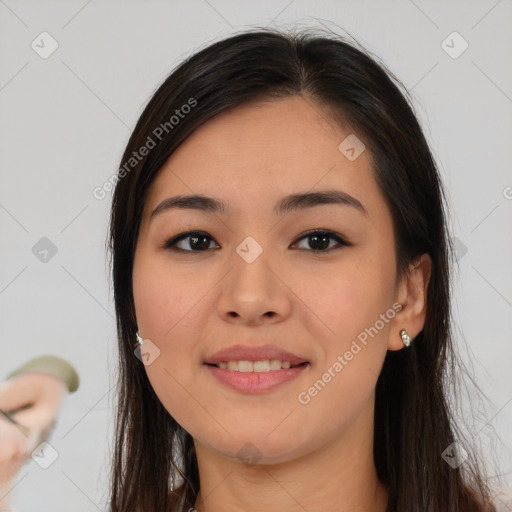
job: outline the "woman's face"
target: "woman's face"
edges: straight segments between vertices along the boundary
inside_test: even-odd
[[[370,436],[373,432],[374,389],[387,351],[402,347],[396,325],[396,259],[392,218],[372,172],[370,154],[349,132],[327,121],[323,108],[296,95],[283,100],[247,105],[222,114],[198,128],[176,151],[157,175],[147,195],[134,262],[133,285],[138,328],[145,341],[147,375],[161,402],[181,426],[204,448],[228,458],[279,463],[303,456],[333,442]],[[271,345],[295,355],[304,364],[295,370],[250,371],[251,364],[241,363],[242,372],[206,365],[217,352],[236,345],[253,348]],[[225,204],[225,212],[198,208],[198,202],[179,208],[156,208],[172,196],[205,195]],[[284,210],[277,209],[284,197],[315,192],[339,191],[340,202],[288,201]],[[272,360],[286,357],[266,352],[259,354],[220,356],[225,360]],[[202,231],[176,241],[173,246],[166,247],[167,241],[187,231]],[[257,370],[269,370],[265,363],[256,363]],[[314,229],[333,233],[309,234]]]

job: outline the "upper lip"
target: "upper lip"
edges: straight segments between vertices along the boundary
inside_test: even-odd
[[[220,362],[235,361],[252,361],[273,360],[288,361],[294,365],[300,364],[309,361],[274,345],[265,345],[253,347],[238,344],[223,349],[217,352],[205,360],[205,364],[219,364]]]

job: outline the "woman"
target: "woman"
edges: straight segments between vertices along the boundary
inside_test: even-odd
[[[412,109],[394,77],[364,51],[336,36],[311,33],[287,34],[271,30],[254,30],[214,43],[184,61],[155,92],[138,121],[122,158],[112,205],[110,236],[120,356],[120,384],[110,510],[115,511],[321,510],[389,512],[494,511],[487,482],[471,447],[462,443],[447,404],[446,373],[455,363],[450,326],[450,254],[440,179],[430,151]]]

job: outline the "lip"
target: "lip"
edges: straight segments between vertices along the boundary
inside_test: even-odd
[[[306,359],[273,345],[265,345],[257,347],[252,347],[241,345],[233,345],[217,352],[205,360],[204,365],[209,372],[221,383],[237,391],[248,393],[262,393],[273,389],[296,378],[310,366],[310,362]],[[288,361],[293,365],[301,365],[289,369],[271,370],[267,372],[243,372],[220,368],[214,365],[224,361],[250,361],[273,360]]]
[[[274,359],[284,361],[288,361],[293,365],[297,365],[306,362],[310,363],[308,360],[278,347],[274,345],[265,345],[257,347],[251,347],[238,344],[221,350],[204,360],[205,364],[218,364],[224,361],[238,361],[242,360],[249,361],[257,361]]]
[[[224,369],[218,367],[205,364],[205,368],[217,379],[222,383],[227,386],[238,391],[249,393],[262,393],[273,389],[298,377],[304,371],[311,365],[307,362],[306,364],[292,368],[287,369],[273,370],[266,372],[242,372],[234,370]]]

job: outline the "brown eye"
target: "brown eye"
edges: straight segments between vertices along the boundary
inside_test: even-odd
[[[328,230],[314,230],[300,237],[298,240],[308,239],[309,241],[308,246],[312,252],[316,253],[329,252],[333,249],[339,248],[341,246],[347,246],[351,245],[338,234]],[[333,239],[337,242],[334,246],[330,246]]]
[[[210,242],[214,240],[207,233],[199,231],[192,231],[188,232],[182,233],[172,238],[165,243],[164,248],[188,252],[204,252],[209,248]],[[177,245],[178,243],[182,243],[183,240],[182,248]]]

